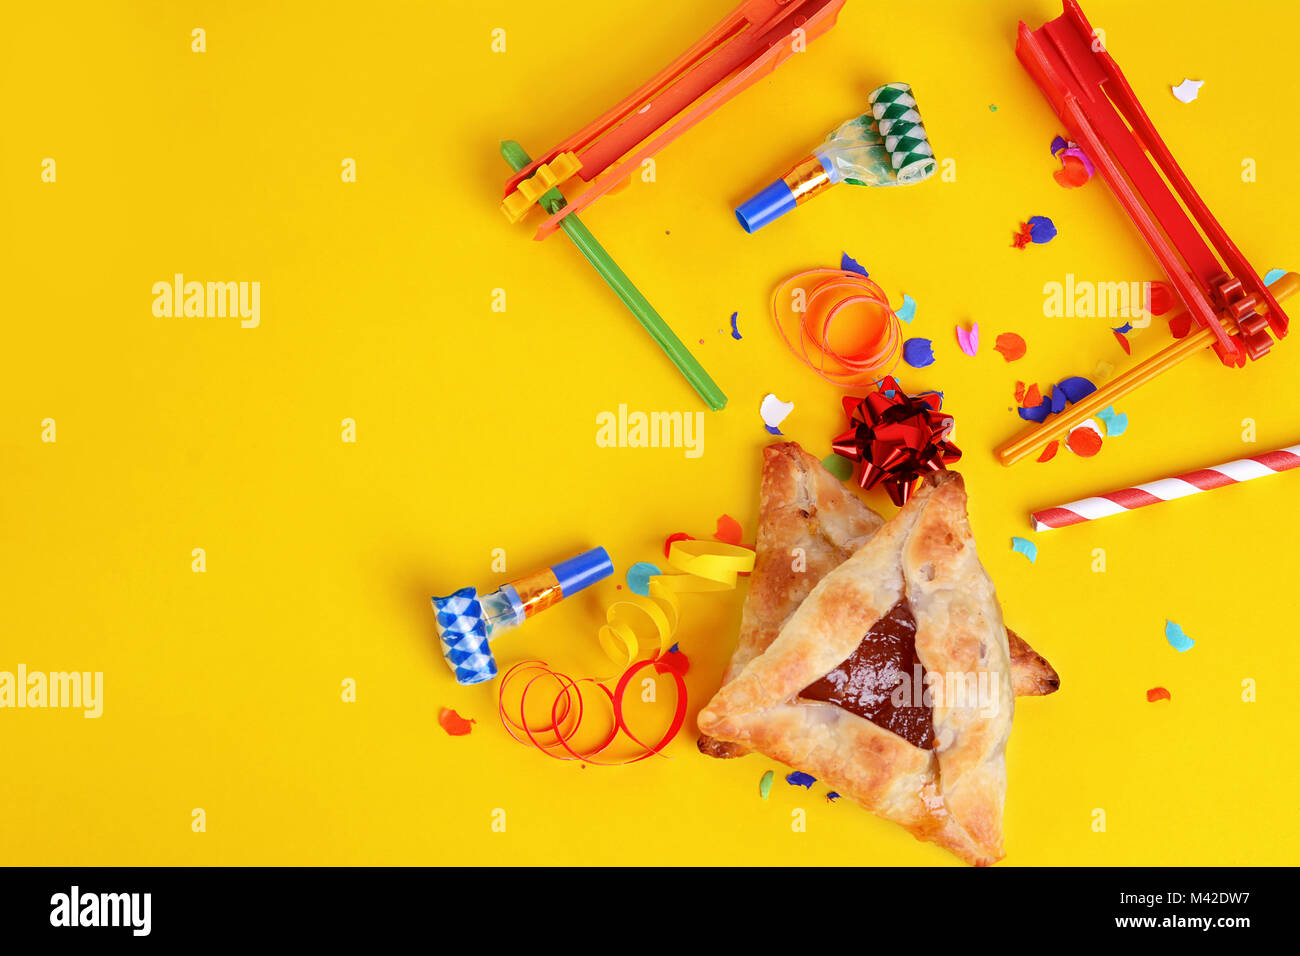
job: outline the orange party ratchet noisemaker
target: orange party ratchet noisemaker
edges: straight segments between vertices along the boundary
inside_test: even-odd
[[[1020,23],[1016,54],[1045,94],[1072,138],[1084,149],[1144,237],[1186,308],[1194,329],[1191,334],[1134,367],[1058,415],[1049,418],[997,450],[998,459],[1006,466],[1030,455],[1102,409],[1179,362],[1210,347],[1225,365],[1238,367],[1267,355],[1275,340],[1286,336],[1289,320],[1277,302],[1296,290],[1300,277],[1287,276],[1275,283],[1276,295],[1262,281],[1202,201],[1164,143],[1112,57],[1105,50],[1076,0],[1064,0],[1064,14],[1035,31]]]
[[[547,214],[534,237],[540,240],[562,228],[711,408],[723,409],[727,398],[574,213],[630,180],[641,164],[728,100],[773,71],[808,42],[831,28],[846,0],[745,0],[683,55],[608,112],[534,161],[513,140],[502,143],[502,154],[516,171],[506,184],[501,210],[512,224],[521,220],[539,203]],[[564,196],[558,187],[576,180],[582,190],[571,197]]]

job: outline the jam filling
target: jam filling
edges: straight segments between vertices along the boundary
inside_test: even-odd
[[[916,620],[905,597],[871,628],[851,656],[829,673],[800,692],[802,698],[832,703],[901,737],[918,748],[932,749],[934,738],[931,706],[916,691],[918,676],[923,689],[925,674],[915,651]],[[894,693],[905,681],[908,685],[900,695],[905,706],[894,706]]]

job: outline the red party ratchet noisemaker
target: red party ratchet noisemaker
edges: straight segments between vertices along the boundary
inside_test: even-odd
[[[1240,367],[1267,354],[1276,340],[1286,336],[1289,321],[1277,300],[1295,290],[1296,282],[1279,280],[1275,298],[1202,201],[1164,143],[1112,57],[1105,50],[1076,0],[1064,0],[1064,14],[1035,31],[1020,22],[1016,54],[1045,94],[1071,136],[1090,157],[1151,248],[1190,315],[1193,332],[1134,367],[1058,415],[1052,417],[996,450],[1001,463],[1009,465],[1032,453],[1164,371],[1210,345],[1224,365]]]
[[[511,223],[519,222],[539,203],[547,215],[534,237],[540,240],[562,228],[702,398],[715,410],[725,407],[727,397],[574,213],[630,180],[642,163],[740,92],[769,74],[816,37],[832,28],[846,0],[745,0],[683,55],[609,111],[535,160],[513,141],[502,142],[502,155],[516,172],[507,182],[500,209]],[[575,179],[585,189],[568,199],[559,187]]]

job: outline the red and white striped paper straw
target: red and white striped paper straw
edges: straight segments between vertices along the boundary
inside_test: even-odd
[[[1162,479],[1032,513],[1029,518],[1035,531],[1049,530],[1109,516],[1155,504],[1300,467],[1300,444],[1289,447],[1195,471],[1174,477]]]

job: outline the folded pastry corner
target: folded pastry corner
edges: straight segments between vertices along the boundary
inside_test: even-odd
[[[908,829],[917,838],[937,843],[971,864],[986,865],[1002,858],[1002,815],[1006,784],[1004,751],[1014,712],[1011,649],[992,582],[979,561],[967,518],[964,485],[958,473],[943,472],[929,476],[901,511],[814,586],[763,651],[752,657],[698,714],[699,728],[712,738],[750,748],[813,775],[867,809]]]
[[[818,460],[793,442],[768,445],[763,452],[755,565],[743,606],[738,645],[723,676],[724,684],[735,678],[752,659],[764,652],[775,639],[781,627],[819,581],[835,567],[842,563],[884,524],[884,519],[866,506]],[[699,751],[714,757],[738,757],[750,752],[740,744],[716,740],[705,734],[698,739]]]

